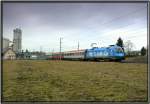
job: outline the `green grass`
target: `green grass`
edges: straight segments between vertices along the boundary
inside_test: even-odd
[[[125,61],[129,62],[142,63],[147,63],[148,61],[148,59],[146,55],[145,56],[141,56],[131,57],[127,57]]]
[[[3,61],[3,101],[147,101],[147,64],[126,63],[106,62],[100,62],[66,61],[52,61],[22,60],[16,61]]]

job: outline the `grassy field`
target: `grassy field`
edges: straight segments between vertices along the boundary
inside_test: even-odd
[[[127,60],[123,60],[126,62],[133,63],[148,63],[148,59],[147,56],[139,56],[135,57],[129,57],[125,59]]]
[[[23,60],[14,61],[3,61],[3,101],[147,101],[147,64],[141,63],[130,63],[108,62],[100,62],[66,61],[53,61]]]

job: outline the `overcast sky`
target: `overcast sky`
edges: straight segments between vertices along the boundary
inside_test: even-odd
[[[59,51],[59,38],[63,36],[62,43],[62,51],[73,50],[77,49],[78,41],[80,45],[80,49],[85,49],[90,48],[91,43],[96,43],[100,47],[111,45],[116,43],[117,39],[120,37],[123,39],[124,43],[129,40],[135,45],[134,50],[139,50],[143,46],[147,46],[147,3],[5,3],[3,6],[3,37],[9,38],[11,41],[13,38],[13,29],[18,27],[22,29],[22,45],[23,49],[28,49],[31,51],[40,51],[40,46],[43,51],[51,52],[54,48],[54,52]]]

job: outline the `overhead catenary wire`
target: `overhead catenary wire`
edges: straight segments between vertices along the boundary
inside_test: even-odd
[[[141,13],[138,11],[140,11],[146,8],[146,7],[142,8],[141,8],[134,11],[128,13],[124,15],[118,16],[117,17],[110,20],[104,23],[98,25],[104,26],[102,27],[105,27],[105,25],[111,23],[112,21],[113,23],[115,19],[115,22],[119,20],[120,19],[125,18],[123,17],[133,16],[133,14],[137,13]]]
[[[139,11],[145,9],[146,7],[140,9],[137,9],[138,10],[132,11],[132,12],[128,13],[128,15],[126,14],[125,15],[121,15],[121,16],[114,18],[104,23],[98,25],[100,25],[100,28],[102,26],[102,27],[106,27],[107,26],[107,28],[105,28],[105,31],[106,29],[110,29],[108,27],[112,26],[112,25],[108,25],[108,24],[111,24],[112,22],[115,22],[123,18],[126,18],[126,17],[132,16],[133,14],[135,14],[135,13],[140,13]],[[126,28],[127,26],[129,26],[133,24],[134,25],[133,23],[128,23],[125,27],[124,25],[120,26],[119,27],[117,26],[116,28],[117,28],[117,30],[122,28]],[[130,13],[131,15],[129,15]],[[92,29],[91,27],[90,29]],[[114,27],[114,25],[113,26]],[[108,25],[108,26],[107,25]]]
[[[114,18],[104,23],[100,24],[101,26],[106,27],[107,26],[107,28],[112,25],[111,25],[108,26],[107,25],[110,24],[111,22],[114,22],[115,19],[115,22],[118,21],[119,19],[125,18],[125,17],[132,16],[133,14],[135,14],[135,13],[140,13],[139,11],[143,10],[144,9],[147,7],[141,8],[131,12],[124,15],[122,15],[115,18]],[[126,28],[127,26],[136,25],[132,23],[128,23],[126,26],[123,25],[123,26],[119,26],[119,27],[117,27],[117,29],[114,30],[118,30],[123,28]],[[103,36],[99,36],[99,38],[103,37]],[[98,38],[98,37],[95,37],[95,38]],[[131,14],[131,15],[128,14]],[[133,28],[132,31],[133,31]],[[136,29],[137,30],[137,28]],[[90,28],[91,29],[91,28]],[[105,37],[105,36],[104,36]]]
[[[109,24],[112,24],[110,23],[115,22],[123,18],[125,18],[131,16],[136,13],[141,13],[138,11],[140,11],[146,8],[146,7],[142,8],[136,10],[129,13],[127,13],[124,15],[119,16],[108,21],[101,24],[98,24],[104,27],[107,26],[107,29],[109,26],[110,26],[112,25],[106,26]],[[129,23],[129,24],[125,26],[121,26],[118,28],[116,29],[118,30],[122,28],[122,27],[125,28],[128,26],[132,25],[131,24],[135,25],[133,23]],[[132,38],[134,37],[133,35]],[[125,32],[127,32],[126,30]],[[65,45],[64,47],[66,47]],[[72,47],[71,45],[70,47]],[[131,14],[131,15],[130,16],[130,14]],[[133,30],[132,29],[132,31],[133,31]],[[128,32],[129,32],[129,31],[128,30]]]

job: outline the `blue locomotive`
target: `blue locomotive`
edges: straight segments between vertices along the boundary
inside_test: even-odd
[[[85,60],[101,60],[99,59],[106,60],[111,60],[120,61],[125,59],[125,54],[123,50],[120,46],[115,45],[111,45],[108,47],[104,47],[98,48],[96,47],[91,49],[87,49],[85,52],[85,58],[84,56]]]
[[[48,59],[60,59],[61,57],[61,60],[98,60],[96,61],[101,60],[107,60],[120,61],[125,59],[125,54],[123,50],[120,46],[115,45],[111,45],[108,47],[100,47],[102,48],[95,47],[91,49],[77,50],[64,52],[60,54],[58,51],[58,53],[54,53],[48,57],[50,58]]]

